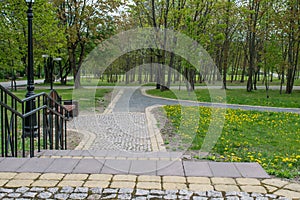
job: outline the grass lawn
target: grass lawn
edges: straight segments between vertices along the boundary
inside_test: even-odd
[[[75,89],[77,90],[69,89],[60,89],[58,88],[54,90],[56,90],[63,100],[72,100],[70,99],[77,100],[79,103],[79,112],[83,112],[88,111],[88,112],[93,111],[97,111],[97,106],[98,108],[101,103],[101,107],[106,107],[109,103],[110,102],[105,99],[106,94],[110,93],[113,89]],[[25,98],[26,90],[19,90],[13,93],[16,95],[21,99]],[[37,89],[33,91],[36,93],[34,94],[42,93],[40,92],[45,92],[49,95],[50,89]]]
[[[287,113],[264,112],[227,109],[226,111],[224,127],[220,126],[222,133],[219,138],[215,138],[216,143],[210,152],[208,159],[219,161],[246,162],[258,162],[269,174],[287,178],[295,178],[300,176],[300,127],[299,114]],[[182,107],[179,105],[173,105],[171,106],[164,106],[165,111],[172,124],[173,128],[172,134],[179,135],[183,143],[190,143],[190,150],[200,150],[212,119],[211,118],[213,112],[224,112],[224,109],[201,107]],[[217,120],[220,121],[221,117]]]
[[[220,102],[226,102],[230,104],[254,105],[261,106],[279,107],[300,108],[300,91],[296,90],[291,94],[284,94],[284,93],[280,95],[278,90],[269,90],[269,98],[266,97],[266,90],[259,90],[248,92],[244,89],[232,89],[226,90],[226,98],[224,99],[221,92],[221,89],[212,89],[216,92],[220,91],[220,99],[219,97]],[[172,92],[171,90],[161,92],[160,90],[153,89],[145,91],[150,95],[157,96],[166,98],[177,99],[174,93],[179,91],[180,98],[186,100],[190,100],[191,96],[188,92],[184,90]],[[198,89],[194,91],[199,102],[211,102],[211,98],[209,94],[209,89]]]

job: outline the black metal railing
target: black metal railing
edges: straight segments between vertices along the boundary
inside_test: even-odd
[[[69,119],[69,112],[61,103],[61,99],[55,90],[52,90],[49,95],[43,92],[29,97],[22,100],[4,87],[0,85],[0,130],[1,138],[0,136],[1,154],[2,157],[25,157],[27,156],[34,157],[34,152],[42,149],[67,149],[67,122]],[[25,105],[35,105],[26,113]]]

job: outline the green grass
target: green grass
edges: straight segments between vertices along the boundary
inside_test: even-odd
[[[253,105],[259,106],[282,107],[296,108],[300,108],[300,91],[296,90],[291,94],[286,94],[284,93],[280,95],[278,90],[269,90],[269,98],[267,98],[265,90],[259,90],[248,92],[244,89],[234,89],[226,90],[226,97],[224,100],[223,91],[220,89],[212,89],[217,95],[218,102],[226,102],[230,104]],[[147,90],[147,94],[167,98],[176,99],[178,98],[186,100],[195,100],[187,91],[183,90],[180,91],[176,90],[170,90],[161,92],[160,90],[153,89],[151,90]],[[195,90],[196,97],[197,95],[197,100],[201,102],[211,102],[211,96],[210,98],[209,90],[205,89],[199,89]],[[175,93],[179,93],[178,97],[176,97]]]
[[[213,134],[217,133],[216,129],[220,129],[222,132],[220,136],[207,141],[205,145],[214,143],[211,141],[217,141],[210,152],[208,159],[218,161],[245,162],[258,162],[269,174],[287,178],[295,178],[300,176],[299,172],[300,164],[300,127],[299,114],[287,113],[264,112],[227,109],[226,112],[224,126],[222,128],[222,113],[225,113],[224,109],[201,107],[182,107],[178,105],[164,106],[164,109],[173,126],[174,130],[172,134],[180,135],[182,143],[190,144],[190,149],[197,150],[201,149],[209,127],[214,125]],[[214,113],[215,118],[211,119]]]

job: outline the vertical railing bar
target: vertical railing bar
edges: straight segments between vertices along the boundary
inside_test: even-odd
[[[24,127],[25,129],[24,125],[25,127],[25,118],[22,118],[22,156],[25,157],[25,132]],[[24,115],[25,110],[24,103],[26,102],[22,102],[22,115]]]
[[[3,118],[4,114],[4,109],[2,105],[1,108],[1,154],[3,158],[4,156],[4,116]],[[4,91],[1,90],[1,101],[3,102],[4,99],[3,94]]]
[[[51,110],[50,121],[50,130],[49,139],[50,145],[50,149],[53,150],[53,113]]]
[[[58,116],[59,115],[55,114],[55,149],[58,150],[59,148],[59,147],[58,141],[59,143],[58,139],[59,141],[58,136],[58,128],[59,130],[58,123]],[[58,106],[56,102],[55,104],[55,109],[57,113],[58,111]]]
[[[65,123],[64,126],[65,126],[64,130],[65,134],[64,137],[65,135],[65,142],[64,140],[65,146],[65,148],[63,149],[67,150],[67,123]],[[67,112],[67,116],[69,116],[69,111],[65,111]]]
[[[15,113],[11,112],[10,130],[11,137],[10,140],[10,145],[13,158],[14,157],[16,157],[15,150],[14,152],[15,148],[15,143],[14,139],[15,141],[14,126],[14,114]],[[14,108],[14,100],[13,98],[9,99],[11,100],[11,108],[15,109]]]
[[[40,152],[40,126],[41,128],[40,124],[41,126],[40,121],[40,109],[38,112],[38,152]],[[38,105],[38,108],[40,108],[40,97],[37,97],[38,103],[37,101]]]
[[[61,126],[60,131],[60,144],[62,151],[64,148],[64,121],[62,116],[60,116],[60,128]],[[63,115],[63,112],[60,113]]]
[[[43,112],[43,149],[46,149],[46,136],[45,138],[46,132],[46,127],[47,129],[46,124],[46,108],[44,108],[42,112]],[[46,105],[47,103],[45,99],[45,95],[43,95],[43,105]]]
[[[18,117],[15,113],[15,154],[17,158],[18,155]],[[17,101],[18,100],[14,99],[15,103],[15,108],[16,112],[18,110],[18,106]]]
[[[7,139],[8,141],[7,135],[8,129],[7,125],[8,127],[8,123],[7,119],[8,121],[7,117],[8,119],[7,112],[7,108],[5,108],[5,127],[4,125],[5,131],[4,130],[5,134],[5,157],[8,157],[8,151],[7,147],[8,149],[8,144],[6,143],[8,143]],[[5,92],[4,102],[7,106],[7,95]]]

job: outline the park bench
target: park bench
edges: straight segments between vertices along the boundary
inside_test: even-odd
[[[67,117],[77,117],[79,112],[78,109],[79,109],[78,105],[78,101],[70,100],[62,100],[61,96],[59,96],[57,92],[55,90],[51,90],[50,94],[49,95],[53,100],[59,102],[69,113],[68,112],[69,116]],[[53,104],[54,106],[54,103]]]

